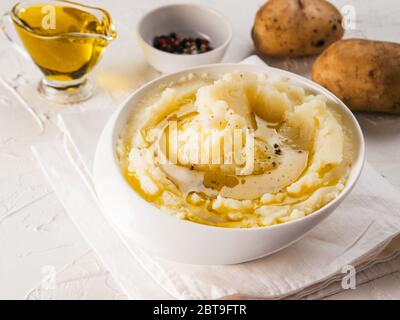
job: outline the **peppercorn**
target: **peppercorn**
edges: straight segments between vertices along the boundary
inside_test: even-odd
[[[155,48],[166,52],[178,54],[197,54],[207,52],[213,49],[210,45],[209,40],[200,37],[196,38],[185,38],[179,37],[174,31],[168,35],[163,35],[154,37],[153,41],[153,45]]]

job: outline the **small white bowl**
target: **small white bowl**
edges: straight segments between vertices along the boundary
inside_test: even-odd
[[[232,38],[232,29],[230,24],[226,18],[214,10],[206,6],[193,4],[173,4],[156,8],[147,13],[139,20],[136,30],[136,37],[145,57],[150,65],[161,72],[166,73],[174,72],[186,68],[200,65],[217,63],[221,61]],[[199,54],[173,54],[157,49],[152,46],[153,38],[160,35],[169,35],[172,31],[180,35],[193,37],[202,36],[209,40],[213,50]]]
[[[219,64],[196,67],[161,77],[151,82],[134,92],[113,114],[103,132],[97,147],[94,166],[94,176],[96,191],[105,214],[108,219],[124,236],[127,241],[144,248],[156,255],[175,261],[196,264],[232,264],[251,260],[268,255],[284,248],[298,240],[332,213],[350,192],[357,180],[363,167],[365,150],[362,132],[358,123],[350,110],[340,100],[327,90],[312,81],[289,72],[274,68],[242,64]],[[129,185],[122,174],[117,160],[116,149],[118,137],[124,128],[133,109],[151,92],[162,85],[177,81],[190,73],[201,74],[206,73],[212,76],[217,76],[234,70],[257,73],[264,72],[271,76],[287,77],[299,85],[316,94],[324,95],[354,135],[353,146],[355,157],[348,180],[344,189],[338,197],[320,209],[301,219],[268,227],[252,228],[227,228],[208,226],[180,219],[161,211],[138,195]]]

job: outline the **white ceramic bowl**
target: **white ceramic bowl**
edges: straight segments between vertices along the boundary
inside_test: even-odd
[[[364,139],[360,128],[355,118],[349,109],[335,96],[320,86],[309,80],[288,72],[274,68],[240,64],[218,64],[198,67],[164,76],[153,81],[133,93],[115,112],[110,119],[103,132],[97,148],[94,169],[95,183],[98,196],[105,213],[109,219],[124,236],[128,241],[140,246],[156,255],[172,260],[186,263],[201,264],[232,264],[250,260],[265,256],[288,246],[298,240],[329,215],[343,201],[355,184],[361,172],[364,160]],[[348,181],[344,189],[338,197],[318,211],[298,220],[268,227],[246,229],[213,227],[182,220],[163,212],[139,196],[128,184],[122,174],[116,159],[116,144],[118,136],[126,124],[128,118],[134,108],[148,93],[163,83],[169,83],[177,80],[191,72],[201,74],[206,72],[212,75],[219,75],[234,70],[253,72],[265,72],[271,75],[278,75],[288,77],[300,85],[312,91],[326,96],[354,134],[354,143],[353,148],[356,155]]]
[[[136,30],[136,37],[145,57],[151,66],[164,73],[174,72],[186,68],[200,65],[216,63],[220,62],[232,38],[232,30],[230,24],[227,19],[217,12],[210,8],[202,5],[190,4],[173,4],[156,8],[146,14],[139,20]],[[205,53],[189,55],[177,54],[168,53],[157,49],[152,46],[153,37],[160,35],[165,35],[175,31],[179,35],[194,37],[201,35],[210,40],[210,44],[214,49]]]

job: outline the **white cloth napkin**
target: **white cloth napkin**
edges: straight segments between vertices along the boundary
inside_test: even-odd
[[[367,163],[357,185],[351,194],[337,210],[303,239],[290,247],[275,254],[255,261],[229,266],[207,266],[185,265],[168,261],[152,256],[133,244],[128,242],[107,222],[98,205],[91,175],[91,171],[96,143],[103,127],[114,107],[95,110],[65,113],[60,115],[60,126],[64,133],[64,140],[42,144],[34,147],[34,152],[46,176],[71,217],[79,229],[130,298],[150,298],[165,297],[162,292],[157,291],[157,283],[172,297],[182,299],[211,299],[227,297],[278,298],[321,298],[343,290],[342,281],[351,266],[356,268],[356,285],[400,269],[400,246],[396,237],[400,232],[400,193]],[[261,63],[255,58],[250,58],[246,63]]]

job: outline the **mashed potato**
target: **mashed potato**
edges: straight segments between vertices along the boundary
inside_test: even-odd
[[[216,80],[206,75],[191,75],[167,86],[160,88],[137,106],[118,142],[118,157],[125,177],[135,191],[164,211],[183,219],[209,225],[227,227],[253,227],[268,226],[301,218],[324,206],[338,196],[346,182],[353,159],[351,148],[351,133],[346,130],[339,116],[328,106],[325,97],[307,92],[287,79],[269,78],[263,74],[231,72]]]

